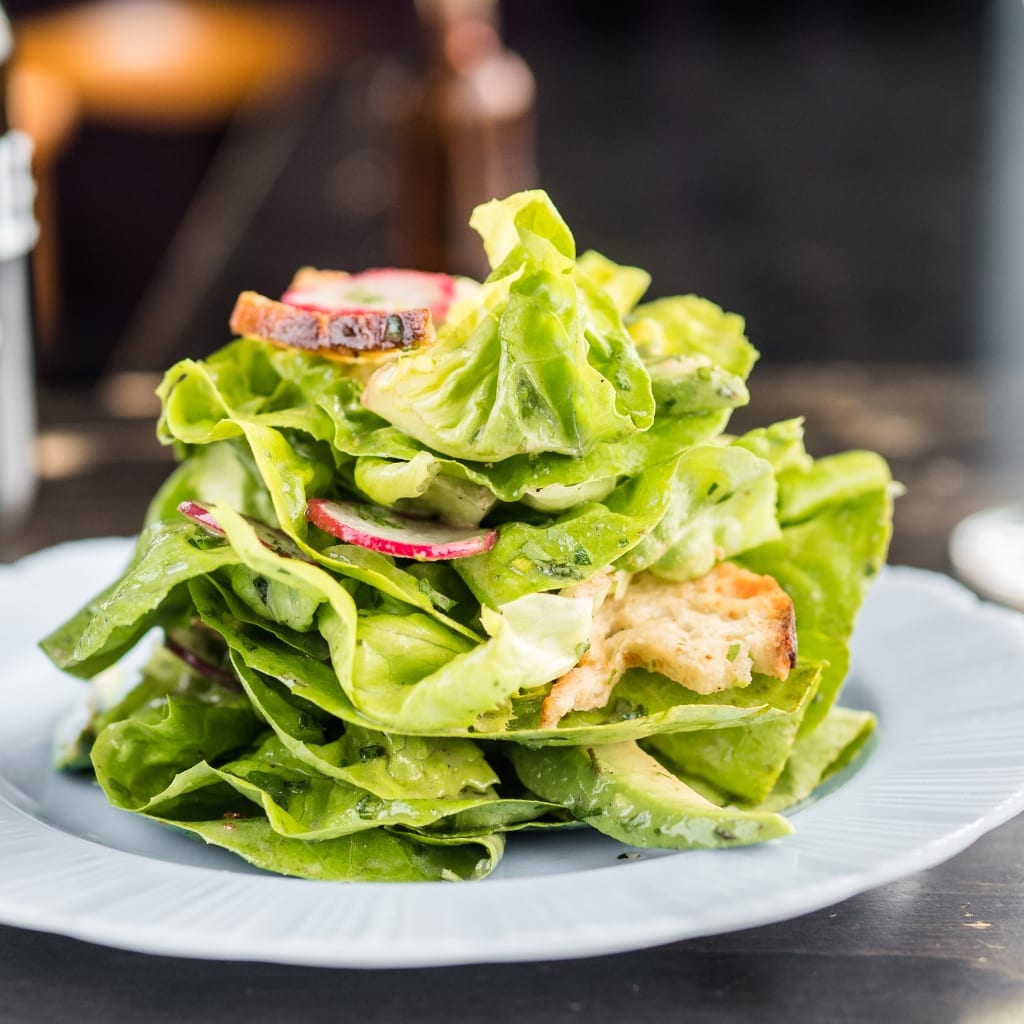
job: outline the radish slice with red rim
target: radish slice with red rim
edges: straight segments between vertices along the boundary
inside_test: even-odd
[[[295,276],[289,288],[281,298],[284,303],[305,308],[335,313],[388,312],[428,307],[435,322],[442,322],[456,294],[456,279],[447,274],[392,268],[372,269],[356,274],[303,268]]]
[[[419,520],[397,514],[378,506],[352,502],[341,502],[324,499],[311,499],[307,504],[307,519],[314,525],[342,541],[384,554],[421,561],[451,560],[483,553],[490,549],[497,540],[497,531],[492,529],[470,529],[455,527],[435,521]]]
[[[224,537],[224,531],[211,512],[202,505],[194,501],[188,500],[181,502],[178,506],[178,511],[187,518],[201,526],[209,533],[214,536]]]

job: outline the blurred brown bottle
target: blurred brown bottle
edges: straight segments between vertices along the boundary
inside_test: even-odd
[[[425,62],[398,127],[397,184],[394,206],[396,263],[415,268],[484,277],[489,271],[478,236],[468,226],[469,215],[478,203],[536,185],[537,180],[534,119],[535,79],[524,60],[506,48],[501,38],[496,0],[415,0]]]

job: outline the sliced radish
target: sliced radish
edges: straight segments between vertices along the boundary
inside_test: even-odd
[[[209,533],[214,536],[224,536],[224,531],[210,511],[195,501],[188,500],[181,502],[178,506],[178,511],[183,515],[204,528]]]
[[[307,504],[307,519],[317,527],[345,542],[385,554],[422,561],[450,560],[480,554],[490,549],[497,540],[497,531],[459,528],[436,522],[419,520],[399,515],[378,506],[349,502],[337,502],[325,499],[311,499]]]
[[[230,690],[241,691],[242,687],[234,674],[211,663],[171,635],[165,636],[165,647],[196,673]]]
[[[261,521],[248,516],[243,517],[256,534],[261,543],[267,548],[282,556],[309,561],[286,533]],[[224,537],[225,532],[211,512],[204,506],[192,500],[185,500],[178,505],[178,512],[204,528],[211,536]]]
[[[393,312],[428,307],[435,323],[442,323],[457,292],[457,279],[446,274],[392,268],[372,269],[356,274],[303,267],[294,277],[289,288],[282,297],[283,302],[303,308],[335,313]]]

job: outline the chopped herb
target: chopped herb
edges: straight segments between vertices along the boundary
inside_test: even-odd
[[[385,335],[388,340],[394,342],[400,341],[404,336],[404,326],[401,318],[397,315],[392,315],[387,318],[385,326]]]

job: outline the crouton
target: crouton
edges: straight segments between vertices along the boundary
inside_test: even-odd
[[[784,680],[796,661],[795,613],[791,599],[772,577],[755,574],[725,561],[700,578],[682,582],[663,580],[647,572],[634,576],[626,589],[607,598],[595,614],[590,647],[576,666],[555,682],[541,709],[541,727],[553,728],[568,711],[593,709],[606,705],[618,680],[629,668],[642,668],[662,675],[698,693],[706,694],[749,684],[753,671]]]
[[[394,312],[372,311],[349,313],[330,312],[302,307],[270,299],[255,292],[247,291],[240,294],[230,318],[230,327],[234,334],[258,338],[286,346],[333,355],[351,356],[366,353],[399,351],[432,342],[434,335],[434,327],[430,311],[424,308]]]

